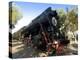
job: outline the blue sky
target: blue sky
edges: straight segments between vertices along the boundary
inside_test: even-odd
[[[38,3],[24,2],[12,2],[15,3],[15,6],[18,7],[18,8],[22,14],[23,16],[23,18],[19,20],[15,27],[12,31],[12,33],[13,33],[17,31],[24,26],[28,25],[31,21],[43,12],[43,11],[49,7],[52,7],[53,10],[59,9],[63,9],[66,13],[66,8],[70,9],[74,7],[76,5],[70,5],[56,4],[50,4],[42,3]]]

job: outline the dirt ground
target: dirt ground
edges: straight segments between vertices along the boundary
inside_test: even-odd
[[[24,58],[37,57],[44,55],[47,56],[47,54],[39,51],[34,48],[31,46],[27,46],[22,43],[22,41],[13,40],[12,43],[12,48],[10,45],[10,51],[12,55],[12,58]],[[71,47],[65,48],[63,49],[63,53],[60,55],[77,55],[78,54],[77,49],[78,51],[77,44],[73,44]],[[73,47],[72,48],[72,46],[73,46]],[[12,51],[11,52],[11,50],[12,50]]]

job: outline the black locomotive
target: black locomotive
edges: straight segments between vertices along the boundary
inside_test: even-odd
[[[25,27],[25,28],[22,32],[22,36],[23,34],[25,39],[25,37],[29,37],[29,35],[31,35],[31,39],[33,44],[35,45],[33,46],[37,46],[38,49],[42,50],[46,50],[47,48],[48,43],[53,43],[54,40],[58,41],[62,44],[66,45],[70,42],[66,39],[64,32],[61,33],[59,29],[58,24],[59,22],[58,21],[59,17],[56,11],[57,10],[52,10],[50,6],[49,8],[48,8],[41,14],[33,20],[32,21],[29,25]]]

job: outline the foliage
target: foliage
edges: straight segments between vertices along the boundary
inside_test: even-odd
[[[67,12],[62,9],[57,10],[58,12],[59,18],[58,23],[58,27],[59,25],[60,30],[67,32],[69,30],[73,31],[73,32],[77,30],[78,28],[78,17],[77,8],[74,7],[73,9],[68,9],[68,11]]]
[[[22,15],[18,8],[18,7],[15,6],[17,5],[11,5],[13,6],[9,6],[9,19],[10,23],[9,21],[10,25],[16,26],[14,25],[17,24],[18,20],[20,20],[22,17]]]

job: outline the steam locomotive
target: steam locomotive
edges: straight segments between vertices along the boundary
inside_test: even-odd
[[[69,42],[65,36],[64,32],[61,33],[59,29],[58,24],[59,22],[58,21],[59,17],[57,12],[55,11],[57,10],[52,10],[51,7],[49,7],[37,17],[33,20],[32,21],[29,25],[25,27],[25,28],[22,32],[22,36],[23,34],[25,39],[25,37],[29,37],[29,35],[31,35],[31,39],[33,44],[35,45],[33,46],[37,46],[38,49],[42,50],[46,50],[47,48],[48,43],[51,43],[55,40],[60,42],[60,44],[62,44],[67,45]]]

